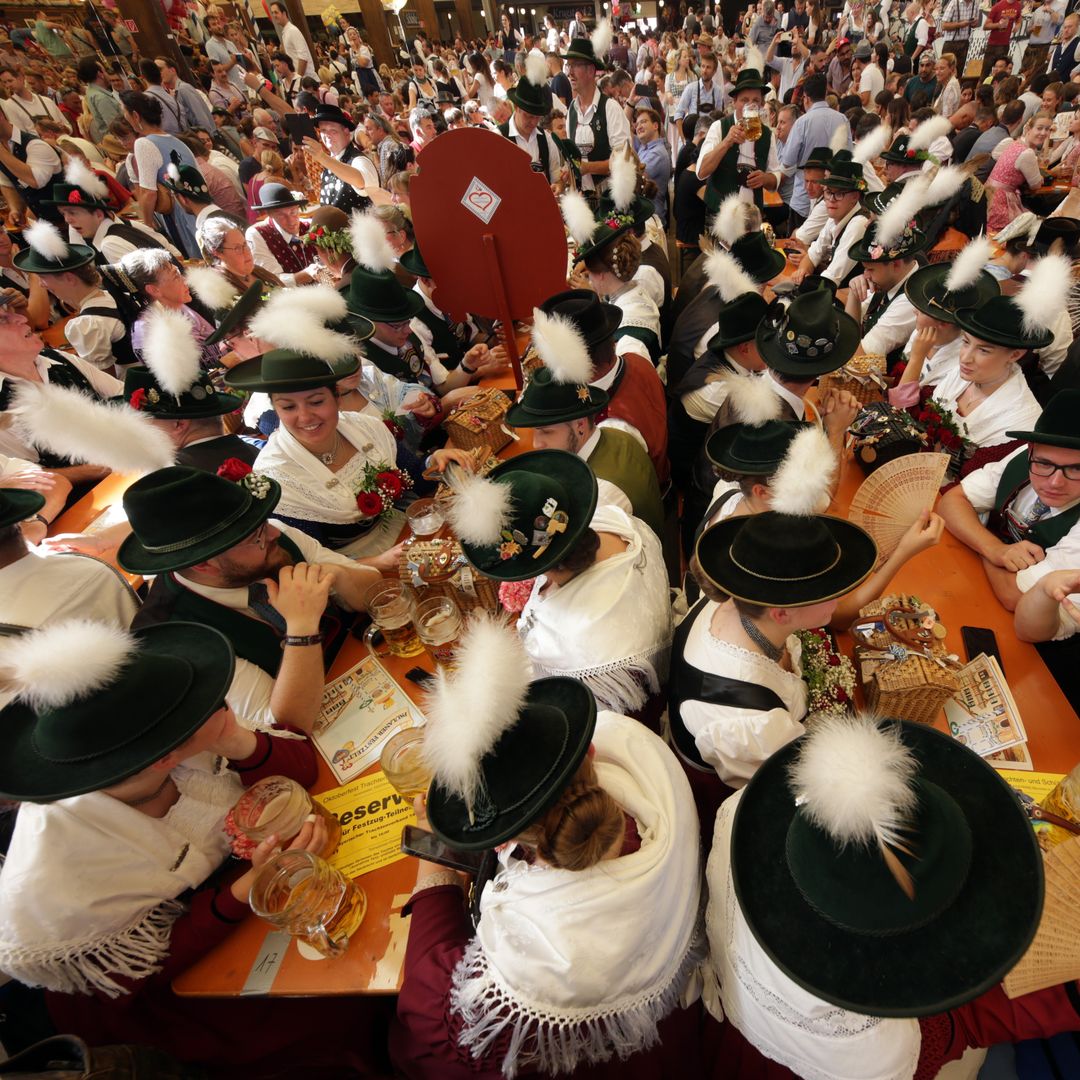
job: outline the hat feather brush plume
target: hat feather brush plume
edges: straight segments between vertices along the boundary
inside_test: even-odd
[[[831,492],[838,468],[837,456],[823,430],[815,424],[802,430],[793,438],[781,463],[769,483],[770,509],[781,514],[804,517],[825,513],[831,501]]]
[[[532,341],[541,360],[549,371],[553,382],[584,386],[589,383],[593,376],[594,369],[585,338],[573,320],[561,314],[549,314],[536,307],[533,312]]]
[[[185,279],[191,291],[198,300],[208,308],[216,312],[225,311],[233,307],[239,297],[236,287],[221,273],[208,267],[191,267],[185,271]]]
[[[393,270],[396,259],[382,223],[372,212],[356,212],[351,215],[349,227],[354,256],[358,262],[373,273],[381,273]]]
[[[6,638],[0,648],[0,685],[37,712],[62,708],[87,698],[113,684],[137,649],[132,634],[115,626],[84,619],[72,619],[52,624],[22,635]],[[57,663],[60,657],[78,657],[78,663]]]
[[[100,201],[107,201],[109,197],[109,190],[107,184],[87,165],[79,158],[73,156],[68,160],[65,170],[65,181],[69,184],[79,188]]]
[[[940,116],[934,116],[922,122],[910,136],[908,142],[908,150],[923,151],[927,156],[931,145],[941,137],[950,134],[952,130],[952,126],[948,117]]]
[[[878,848],[889,871],[910,900],[914,898],[914,881],[896,854],[896,850],[911,856],[910,825],[918,803],[913,784],[918,767],[914,753],[901,741],[899,725],[884,725],[864,716],[829,716],[821,718],[806,737],[789,773],[799,811],[808,821],[826,833],[841,850],[849,847]]]
[[[914,180],[907,182],[900,194],[889,203],[878,218],[873,242],[885,249],[892,247],[900,238],[919,212],[925,207],[930,180],[920,176]]]
[[[1020,310],[1022,317],[1021,327],[1024,335],[1035,336],[1052,328],[1066,307],[1072,283],[1072,264],[1065,255],[1050,254],[1036,261],[1026,272],[1027,281],[1013,297],[1013,302]]]
[[[994,247],[983,233],[968,242],[953,261],[945,280],[945,289],[949,292],[959,292],[974,285],[985,267],[993,257]]]
[[[879,124],[866,135],[855,143],[852,152],[852,160],[864,166],[874,161],[891,144],[891,128],[885,124]],[[845,129],[840,128],[841,134]]]
[[[123,404],[100,403],[78,389],[21,381],[16,388],[7,414],[12,415],[14,430],[25,442],[75,462],[106,467],[115,472],[142,474],[175,464],[175,448],[167,433],[148,416]]]
[[[162,390],[177,397],[187,391],[199,379],[201,372],[201,349],[195,338],[191,322],[180,312],[156,305],[146,316],[146,333],[143,350],[144,361]]]
[[[31,249],[44,259],[56,262],[64,260],[69,255],[69,246],[55,225],[50,221],[40,218],[26,228],[22,234]]]
[[[729,303],[747,293],[758,293],[758,287],[754,280],[743,268],[736,258],[727,251],[712,249],[706,256],[705,270],[708,283],[715,288],[724,303]]]
[[[850,140],[850,129],[848,123],[843,123],[834,130],[829,141],[829,148],[834,154],[847,148]]]
[[[621,149],[613,151],[609,163],[609,187],[608,192],[618,214],[625,214],[630,206],[637,188],[638,172],[628,144]]]
[[[591,243],[599,224],[596,220],[584,196],[579,191],[569,190],[560,197],[560,208],[567,230],[575,245],[579,249]]]
[[[749,231],[748,209],[753,205],[743,201],[737,192],[723,198],[710,224],[710,230],[714,238],[728,249]]]
[[[720,381],[726,390],[726,402],[736,422],[753,427],[760,427],[771,421],[781,419],[782,401],[770,384],[771,380],[756,374],[741,374],[726,372]]]
[[[338,323],[346,318],[347,302],[344,296],[331,286],[318,284],[275,290],[249,323],[249,335],[269,342],[279,348],[319,358],[330,364],[355,356],[357,341],[349,335],[331,329],[328,323]]]
[[[962,167],[950,165],[939,168],[933,176],[927,190],[926,199],[926,205],[932,207],[941,205],[958,193],[968,179],[969,175]]]
[[[541,87],[547,85],[548,74],[546,57],[540,50],[533,48],[527,54],[525,59],[526,79],[535,86]]]
[[[590,36],[593,52],[597,59],[602,61],[610,50],[613,40],[613,29],[609,18],[601,18]]]
[[[766,72],[766,63],[763,55],[757,47],[748,41],[744,43],[744,58],[739,71],[750,70],[763,74]]]

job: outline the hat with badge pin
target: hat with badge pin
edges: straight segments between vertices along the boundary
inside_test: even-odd
[[[787,305],[775,301],[757,327],[756,338],[759,354],[768,366],[779,373],[808,381],[840,368],[854,355],[861,337],[859,324],[836,305],[831,290],[824,288],[798,295]]]
[[[166,170],[166,176],[162,181],[162,185],[174,193],[185,197],[195,202],[209,204],[213,199],[205,179],[197,167],[184,163],[179,153],[174,149],[170,154],[170,162]]]

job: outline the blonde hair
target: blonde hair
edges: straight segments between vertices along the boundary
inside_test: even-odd
[[[262,172],[283,175],[285,167],[284,162],[279,153],[272,150],[263,150],[258,157]]]

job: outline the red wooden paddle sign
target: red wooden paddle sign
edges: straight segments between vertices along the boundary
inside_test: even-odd
[[[487,129],[468,128],[446,131],[420,153],[410,189],[412,214],[417,243],[436,286],[434,298],[439,307],[460,322],[469,312],[500,321],[500,335],[512,365],[519,390],[524,383],[513,331],[513,320],[530,318],[534,307],[566,287],[567,249],[561,214],[546,177],[532,170],[529,155],[508,138]]]

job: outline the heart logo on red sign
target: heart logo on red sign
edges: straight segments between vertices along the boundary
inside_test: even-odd
[[[490,193],[482,191],[474,191],[468,195],[469,202],[480,210],[485,212],[491,205],[492,201],[492,197]]]

